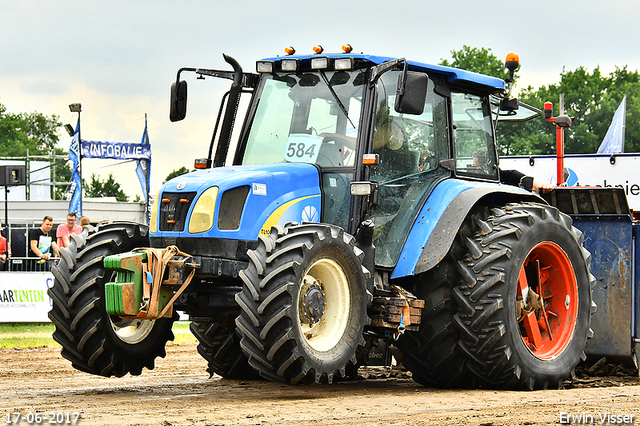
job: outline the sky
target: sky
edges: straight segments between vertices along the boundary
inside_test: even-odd
[[[151,193],[155,195],[169,172],[182,167],[193,168],[193,159],[206,157],[221,96],[230,84],[225,80],[209,79],[199,82],[192,73],[185,76],[189,86],[187,119],[174,124],[169,121],[169,89],[180,67],[230,69],[222,57],[223,52],[235,58],[247,72],[255,72],[255,60],[282,54],[287,46],[294,46],[298,53],[311,53],[314,45],[321,44],[327,52],[339,52],[342,45],[349,42],[356,52],[405,58],[428,63],[438,63],[465,45],[488,49],[501,60],[511,51],[520,55],[519,87],[558,84],[561,72],[584,67],[591,72],[598,66],[605,75],[624,65],[631,71],[640,70],[640,2],[636,0],[601,1],[587,0],[547,1],[494,0],[490,2],[454,0],[405,1],[355,0],[308,2],[297,0],[266,1],[112,0],[108,1],[0,0],[0,101],[10,113],[39,112],[75,126],[78,116],[69,111],[69,103],[82,103],[81,130],[83,140],[140,143],[146,113],[152,150]],[[142,195],[133,163],[116,165],[114,161],[84,159],[83,178],[95,173],[103,179],[111,172],[129,196]],[[61,128],[60,146],[67,151],[72,139]]]

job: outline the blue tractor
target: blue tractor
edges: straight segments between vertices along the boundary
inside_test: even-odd
[[[197,170],[165,183],[155,199],[149,226],[113,221],[76,237],[54,270],[51,317],[62,353],[78,370],[106,376],[140,374],[143,367],[153,368],[155,358],[162,355],[178,311],[187,314],[210,373],[240,380],[261,377],[292,384],[327,383],[356,377],[358,368],[374,361],[375,348],[391,346],[419,384],[438,387],[485,386],[501,389],[536,389],[561,386],[584,355],[595,305],[592,300],[593,275],[589,271],[590,256],[570,218],[526,188],[502,184],[495,144],[496,120],[517,118],[532,112],[510,97],[504,80],[462,70],[393,58],[351,53],[347,45],[343,53],[279,56],[257,61],[256,73],[245,73],[233,58],[224,56],[233,71],[181,68],[171,90],[171,121],[182,120],[186,116],[187,84],[181,77],[186,73],[233,80],[222,101],[208,157],[195,162]],[[234,150],[232,134],[241,98],[249,102]]]

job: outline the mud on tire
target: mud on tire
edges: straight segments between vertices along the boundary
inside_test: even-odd
[[[367,352],[362,350],[366,345],[363,335],[364,326],[370,323],[366,310],[373,297],[365,288],[369,273],[362,265],[363,254],[355,245],[355,239],[338,227],[322,224],[305,224],[285,227],[273,227],[270,236],[260,235],[258,249],[247,252],[251,260],[249,268],[241,272],[243,290],[235,296],[242,312],[235,322],[242,337],[241,346],[253,367],[265,378],[293,384],[304,383],[332,383],[334,379],[356,374],[359,363],[358,355]]]
[[[81,235],[72,235],[69,247],[61,249],[61,260],[52,269],[55,284],[47,291],[53,302],[49,317],[55,326],[53,337],[62,347],[61,355],[69,360],[76,369],[96,375],[121,377],[127,374],[139,375],[144,367],[154,369],[156,357],[165,357],[165,343],[174,337],[171,329],[174,319],[146,320],[125,320],[106,314],[104,296],[104,284],[111,281],[112,273],[104,268],[102,260],[105,256],[126,252],[138,247],[148,247],[147,226],[124,222],[114,222],[99,227],[96,231],[85,229]]]
[[[460,346],[468,354],[468,367],[491,387],[506,389],[540,389],[549,387],[560,388],[563,380],[573,374],[574,368],[584,355],[586,340],[591,336],[590,321],[595,309],[591,294],[594,278],[589,271],[590,254],[582,246],[582,233],[573,226],[570,218],[553,207],[531,203],[521,203],[492,209],[484,216],[475,216],[476,231],[459,233],[459,240],[466,249],[466,253],[456,264],[461,279],[452,291],[459,309],[454,319],[461,336]],[[529,315],[524,315],[519,300],[523,300],[523,293],[530,297],[536,292],[545,310],[538,309]]]

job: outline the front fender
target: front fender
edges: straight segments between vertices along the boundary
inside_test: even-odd
[[[420,274],[429,270],[435,266],[446,256],[461,226],[468,214],[474,206],[479,204],[494,205],[503,205],[508,202],[529,201],[547,204],[545,200],[535,194],[514,186],[488,183],[479,183],[448,179],[437,185],[425,203],[410,231],[399,257],[398,262],[392,273],[390,278],[399,278],[404,276]]]

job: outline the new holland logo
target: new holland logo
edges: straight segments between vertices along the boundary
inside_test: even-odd
[[[305,222],[318,222],[319,220],[319,215],[317,209],[313,206],[306,206],[303,211],[302,214],[302,221]]]
[[[176,189],[179,190],[184,189],[186,187],[186,183],[184,182],[180,182],[179,184],[178,182]]]

